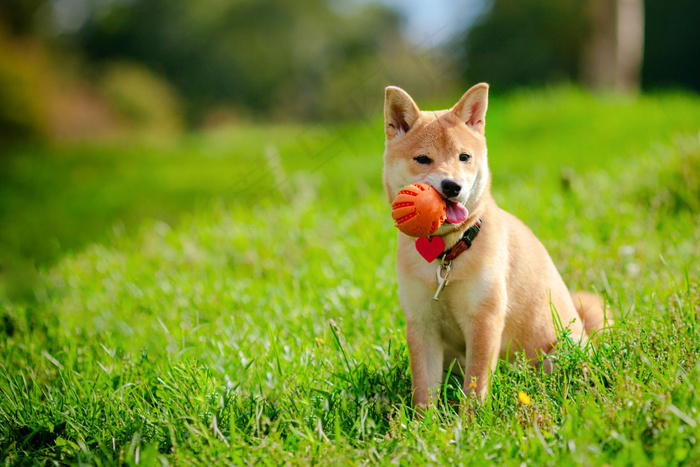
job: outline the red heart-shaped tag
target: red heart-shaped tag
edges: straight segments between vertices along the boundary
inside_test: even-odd
[[[445,247],[445,243],[442,237],[437,236],[431,237],[419,237],[415,244],[416,248],[419,253],[426,261],[431,262],[437,258],[443,251]]]

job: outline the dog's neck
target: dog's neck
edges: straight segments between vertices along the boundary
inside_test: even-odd
[[[449,251],[462,237],[467,229],[475,225],[480,218],[485,222],[488,222],[484,213],[487,209],[487,205],[491,202],[495,202],[491,196],[490,191],[487,190],[474,207],[469,213],[467,220],[458,226],[452,231],[442,235],[442,237],[445,243],[445,251]]]

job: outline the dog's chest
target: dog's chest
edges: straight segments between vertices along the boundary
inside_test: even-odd
[[[434,301],[431,305],[431,312],[439,327],[441,336],[444,344],[456,350],[461,351],[465,345],[465,337],[464,328],[469,318],[465,310],[454,306],[447,299],[447,290],[443,290],[444,296],[440,301]]]
[[[434,329],[438,329],[443,345],[461,353],[465,347],[465,333],[474,317],[474,313],[476,309],[476,302],[481,294],[479,288],[479,281],[474,278],[464,279],[455,279],[449,282],[445,288],[440,292],[438,300],[434,300],[434,294],[437,289],[436,273],[431,281],[422,282],[423,287],[419,287],[413,281],[409,281],[406,288],[413,287],[412,291],[422,288],[424,292],[420,294],[414,294],[412,298],[424,305],[413,307],[409,312],[422,314],[426,312],[427,316],[422,316],[418,321],[431,322]]]
[[[485,291],[490,289],[488,273],[470,258],[470,252],[465,252],[451,264],[449,274],[443,269],[438,276],[439,260],[428,263],[411,250],[399,253],[397,265],[401,296],[407,318],[421,322],[428,322],[439,329],[444,344],[461,352],[465,345],[465,332],[474,316],[479,301],[484,299]],[[438,277],[446,279],[446,285],[440,292],[436,301],[434,297],[439,285]],[[404,257],[401,253],[407,253]]]

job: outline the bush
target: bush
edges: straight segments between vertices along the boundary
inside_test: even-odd
[[[41,89],[39,64],[31,44],[20,44],[13,42],[9,36],[0,27],[0,140],[13,140],[42,134],[45,129],[44,117],[45,113]]]
[[[111,106],[125,122],[128,128],[139,134],[159,136],[170,136],[181,133],[183,125],[180,102],[176,93],[166,81],[142,65],[131,62],[112,62],[105,67],[100,82],[101,90]]]

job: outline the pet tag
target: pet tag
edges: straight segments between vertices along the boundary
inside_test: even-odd
[[[449,274],[451,266],[451,261],[449,261],[440,264],[437,269],[437,278],[438,286],[435,294],[432,300],[439,301],[439,295],[444,288],[449,282],[447,278]],[[442,271],[444,271],[444,276],[442,275]]]
[[[430,263],[438,257],[443,251],[445,247],[445,243],[442,237],[437,236],[431,237],[426,236],[418,238],[415,244],[417,250],[424,259]]]

